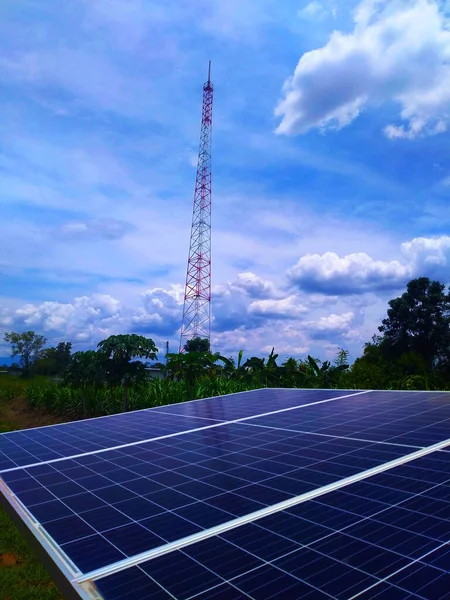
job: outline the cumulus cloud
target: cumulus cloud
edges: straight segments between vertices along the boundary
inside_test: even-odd
[[[214,288],[212,310],[214,319],[212,325],[212,343],[215,350],[234,354],[242,347],[247,354],[261,354],[273,346],[280,355],[304,356],[308,352],[321,357],[324,343],[354,349],[354,355],[358,354],[363,343],[371,337],[384,311],[391,291],[399,291],[410,277],[429,276],[450,284],[450,235],[437,238],[415,238],[402,244],[399,250],[401,260],[381,261],[362,253],[340,256],[334,253],[304,255],[287,273],[289,282],[301,290],[288,292],[253,273],[240,273],[233,281]],[[140,295],[140,306],[125,305],[113,295],[99,294],[77,297],[68,302],[47,302],[0,306],[0,327],[3,331],[32,329],[45,335],[51,345],[65,339],[73,341],[76,349],[94,347],[99,340],[115,333],[135,332],[150,336],[161,346],[161,339],[176,344],[181,323],[184,290],[181,284],[148,289]],[[7,352],[6,346],[0,350]]]
[[[308,254],[300,258],[296,265],[288,270],[288,277],[291,283],[307,291],[314,292],[328,293],[332,295],[341,294],[349,294],[380,290],[391,289],[406,281],[411,275],[411,268],[396,261],[387,262],[374,260],[365,253],[354,253],[340,258],[335,252],[328,252],[322,255],[316,254]]]
[[[287,271],[287,275],[291,284],[309,292],[333,295],[347,295],[368,292],[380,292],[397,289],[406,283],[410,278],[424,276],[440,279],[445,283],[450,282],[450,236],[443,236],[436,238],[428,238],[420,237],[401,244],[400,251],[403,256],[403,261],[387,261],[375,260],[365,253],[355,253],[340,257],[335,252],[327,252],[322,255],[316,254],[308,254],[300,258],[296,265]]]
[[[143,306],[138,308],[131,320],[133,327],[140,332],[145,333],[154,333],[167,336],[174,335],[181,324],[183,301],[183,288],[179,285],[172,285],[168,291],[162,288],[155,288],[144,292],[141,296]]]
[[[231,285],[232,287],[237,288],[245,292],[249,296],[256,298],[267,298],[273,296],[274,292],[274,286],[272,282],[265,280],[251,272],[238,273],[235,281]]]
[[[387,124],[383,132],[390,138],[414,138],[419,135],[436,134],[446,130],[450,121],[449,103],[450,99],[450,34],[448,19],[435,0],[363,0],[354,12],[354,30],[349,34],[334,30],[325,46],[306,53],[301,57],[293,74],[284,84],[284,96],[275,109],[275,114],[282,119],[276,131],[280,134],[299,134],[316,127],[322,130],[329,128],[339,129],[354,121],[366,106],[377,106],[393,101],[400,106],[400,114],[403,124]]]
[[[416,274],[422,272],[427,274],[431,277],[441,278],[446,282],[450,282],[450,236],[444,236],[437,238],[414,238],[411,242],[406,242],[401,245],[401,250],[406,259],[412,263]]]
[[[331,336],[341,335],[347,333],[351,326],[354,319],[354,315],[351,311],[340,315],[333,314],[321,317],[314,321],[309,321],[304,324],[305,329],[308,331],[312,339],[327,339]]]
[[[72,302],[63,303],[59,302],[45,302],[38,304],[29,303],[21,306],[14,310],[5,308],[1,310],[2,324],[9,329],[21,331],[26,330],[34,330],[48,337],[49,341],[59,338],[64,338],[75,342],[93,342],[113,332],[122,322],[122,308],[120,302],[109,295],[95,294],[91,296],[76,297]]]
[[[261,317],[275,319],[290,319],[298,317],[304,314],[308,310],[307,307],[300,303],[299,298],[294,295],[281,299],[270,299],[253,301],[248,307],[249,314]]]

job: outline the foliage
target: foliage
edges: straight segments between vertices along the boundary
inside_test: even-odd
[[[386,317],[379,328],[382,336],[377,340],[386,359],[407,362],[406,354],[416,363],[415,368],[423,373],[440,372],[450,372],[450,291],[446,293],[445,286],[437,281],[431,281],[426,277],[410,280],[407,286],[407,291],[401,296],[390,301]]]
[[[218,374],[217,364],[220,360],[226,364],[230,360],[217,353],[213,354],[206,352],[197,352],[191,351],[185,354],[168,353],[166,357],[166,364],[165,369],[170,380],[181,380],[185,381],[187,386],[189,399],[193,399],[195,384],[202,378],[211,377]]]
[[[46,342],[46,338],[31,331],[20,333],[12,332],[4,334],[4,340],[11,345],[11,357],[20,356],[20,364],[23,370],[24,375],[28,376],[30,373],[32,365],[41,357],[43,348]]]
[[[64,375],[64,383],[72,385],[80,390],[82,412],[85,416],[90,413],[90,408],[87,397],[87,388],[94,387],[103,383],[104,377],[102,370],[103,360],[100,354],[92,350],[84,351],[80,351],[73,354]]]
[[[41,356],[36,362],[33,367],[33,372],[38,374],[54,376],[63,374],[67,368],[71,360],[71,354],[72,342],[61,342],[55,347],[44,349]]]
[[[209,339],[205,338],[198,337],[194,337],[186,342],[183,348],[185,352],[210,352],[210,343]]]
[[[267,358],[252,356],[245,359],[241,349],[236,359],[205,350],[199,351],[194,349],[200,340],[191,340],[185,353],[167,355],[167,364],[153,363],[165,371],[166,377],[163,381],[149,378],[143,359],[157,360],[157,350],[152,340],[135,334],[111,336],[98,344],[98,351],[90,350],[73,354],[65,371],[62,383],[31,381],[30,385],[19,393],[26,394],[30,405],[69,415],[90,414],[95,415],[116,413],[122,410],[144,408],[209,396],[218,395],[262,387],[369,389],[448,389],[450,385],[450,298],[442,284],[423,278],[410,281],[403,296],[389,301],[389,310],[379,329],[381,334],[365,344],[363,354],[349,368],[348,351],[340,348],[335,359],[322,361],[310,355],[301,359],[290,357],[278,364],[278,355],[273,347]],[[31,347],[17,346],[17,352],[27,352],[29,361],[42,354],[42,336],[28,332],[17,336],[30,338]],[[70,353],[70,343],[63,343],[44,352],[43,360],[60,358],[59,370]],[[13,398],[16,391],[3,386],[0,378],[0,400]],[[5,373],[7,380],[19,379]],[[9,342],[16,340],[7,334]],[[33,340],[38,342],[36,347],[32,347]]]
[[[134,334],[129,334],[125,335],[113,335],[102,341],[98,345],[102,369],[106,376],[107,382],[113,385],[118,385],[122,386],[123,392],[123,410],[128,411],[128,389],[130,385],[139,383],[146,379],[147,375],[144,363],[138,360],[132,360],[138,358],[144,358],[152,360],[157,360],[157,349],[152,339]]]

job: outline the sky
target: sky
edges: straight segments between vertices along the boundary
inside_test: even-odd
[[[136,0],[2,0],[0,14],[0,332],[31,330],[46,336],[49,345],[72,340],[74,350],[93,349],[100,340],[115,333],[136,333],[151,337],[163,353],[166,340],[171,351],[178,350],[200,126],[202,89],[211,59],[214,90],[213,134],[212,279],[212,349],[226,355],[265,355],[273,348],[282,356],[333,358],[341,347],[357,358],[384,318],[389,300],[402,294],[409,279],[423,275],[450,284],[450,2],[442,0],[226,0],[168,0],[158,3]],[[0,340],[0,357],[9,355],[8,346]]]

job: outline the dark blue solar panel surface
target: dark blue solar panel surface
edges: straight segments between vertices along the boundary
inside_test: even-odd
[[[138,412],[134,412],[95,419],[8,433],[0,434],[0,471],[6,469],[57,459],[83,453],[87,453],[117,446],[206,426],[220,421],[215,420],[199,419],[188,417],[178,417],[152,411],[143,410]]]
[[[448,393],[440,393],[370,392],[370,393],[308,407],[283,413],[255,418],[251,423],[275,427],[341,437],[357,437],[371,440],[425,447],[450,437],[450,405]]]
[[[268,390],[263,390],[14,433],[0,436],[0,462],[7,471],[0,474],[13,493],[82,573],[87,573],[211,528],[378,466],[450,437],[450,402],[448,393],[369,392],[360,395],[340,390]],[[443,544],[450,540],[448,527],[442,525],[450,500],[448,452],[436,452],[429,456],[327,495],[238,528],[99,580],[105,599],[124,600],[138,598],[348,598],[357,593],[362,597],[445,598],[434,591],[446,582],[441,575],[446,558]],[[426,500],[424,531],[412,529],[405,516],[395,512],[408,500],[419,502],[418,508],[406,506],[409,515],[422,512]],[[374,547],[391,567],[399,554],[399,574],[382,575],[372,567]],[[417,595],[411,589],[417,584],[417,564],[429,589]],[[336,557],[331,546],[322,551],[318,545],[339,538],[336,548],[349,553]],[[372,538],[363,526],[368,523],[379,538]],[[183,577],[173,578],[174,566]],[[40,461],[42,465],[20,468]],[[414,526],[423,521],[415,515]]]
[[[326,399],[358,394],[359,390],[321,390],[279,389],[267,388],[234,394],[226,396],[220,396],[203,400],[181,403],[160,407],[154,410],[162,411],[168,414],[187,416],[201,418],[211,418],[228,421],[286,408],[313,403]]]
[[[308,403],[314,401],[341,396],[347,392],[332,390],[312,390],[304,392],[300,390],[255,390],[250,392],[174,405],[76,422],[0,434],[0,471],[12,468],[101,450],[119,445],[132,443],[202,427],[206,427],[212,424]]]
[[[410,453],[410,448],[282,431],[250,426],[244,423],[226,425],[131,447],[6,473],[4,479],[10,488],[78,567],[81,571],[92,570],[116,560],[137,554],[285,500]]]
[[[275,390],[267,389],[220,398],[215,398],[119,415],[15,432],[0,434],[0,471],[12,468],[98,451],[119,445],[132,443],[212,425],[227,420],[250,418],[254,415],[300,406],[314,402],[318,404],[267,416],[261,416],[253,423],[278,428],[292,428],[299,431],[315,432],[333,436],[360,437],[376,441],[387,441],[418,446],[426,446],[446,438],[450,421],[450,404],[444,401],[446,393],[436,393],[372,392],[339,399],[343,395],[354,394],[336,390]],[[320,403],[328,398],[332,401]],[[226,408],[227,401],[231,407]]]
[[[449,598],[450,587],[450,465],[444,453],[439,452],[341,489],[272,515],[138,565],[97,581],[98,588],[106,600],[124,600],[134,583],[139,592],[135,597],[188,599],[265,598],[328,598],[347,599],[356,595],[360,598],[414,598],[433,600]]]

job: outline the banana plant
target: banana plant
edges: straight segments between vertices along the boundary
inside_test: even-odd
[[[218,353],[212,354],[208,352],[190,352],[188,353],[182,353],[178,354],[172,353],[167,354],[165,369],[169,379],[174,380],[182,380],[186,381],[188,392],[188,400],[193,399],[195,390],[196,383],[202,378],[218,376],[217,363],[222,362],[226,364],[232,362]]]
[[[307,359],[313,379],[313,387],[320,388],[330,388],[337,383],[338,378],[340,374],[350,367],[346,364],[341,364],[334,366],[328,361],[325,361],[319,365],[320,361],[308,355]]]

